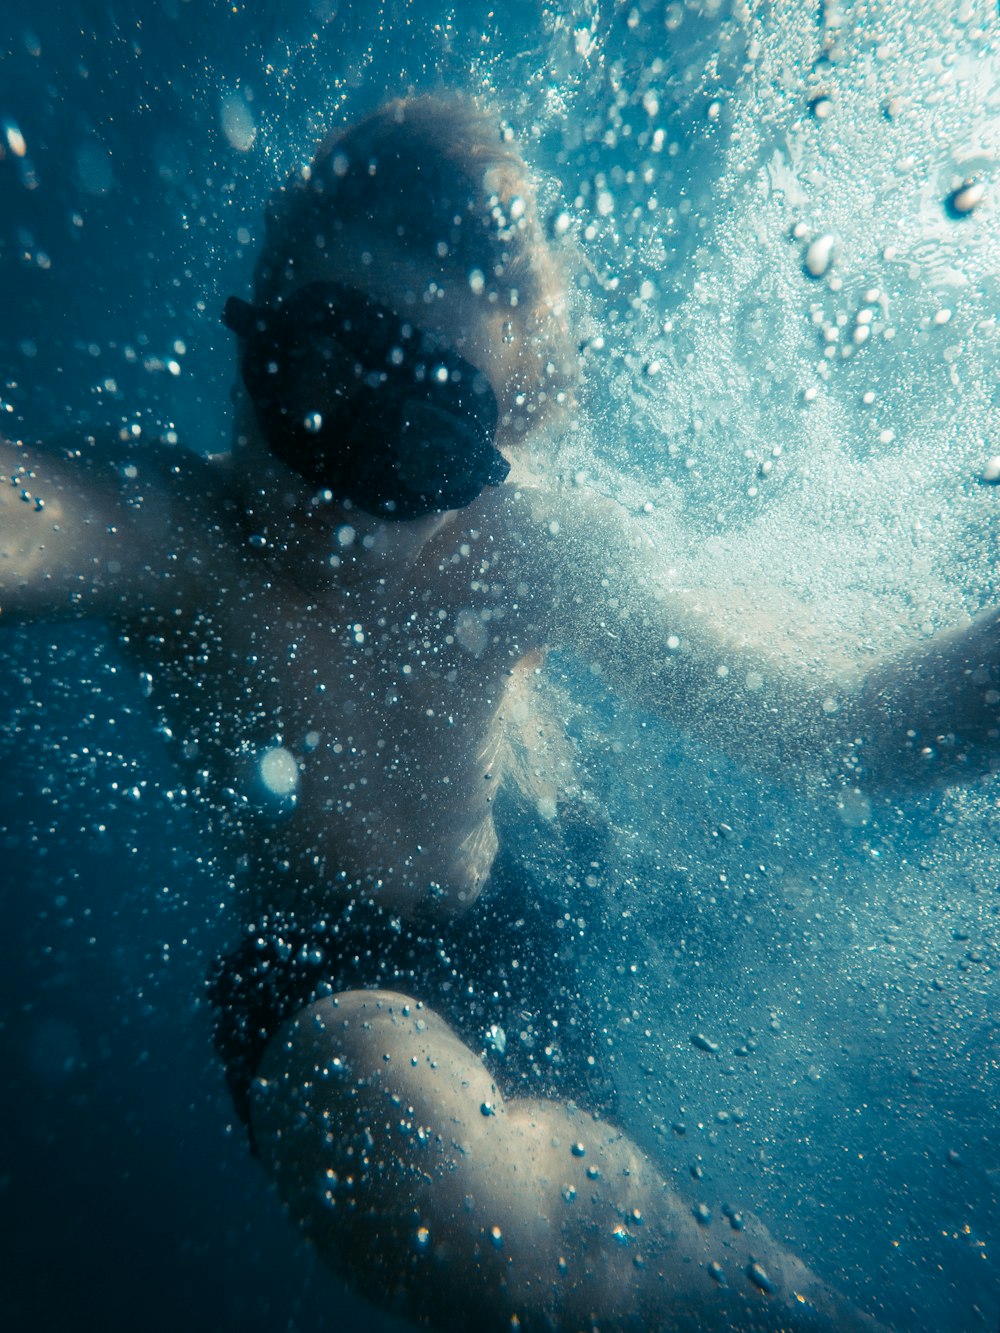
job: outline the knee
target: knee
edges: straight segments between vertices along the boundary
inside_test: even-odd
[[[384,990],[355,990],[340,993],[309,1005],[280,1029],[266,1049],[251,1096],[253,1134],[268,1165],[295,1158],[301,1168],[305,1157],[332,1152],[359,1134],[373,1144],[399,1139],[408,1157],[407,1139],[423,1146],[446,1143],[470,1149],[486,1129],[484,1115],[503,1112],[502,1100],[485,1066],[437,1013],[402,993]]]
[[[414,1215],[459,1218],[465,1198],[475,1186],[469,1172],[495,1162],[506,1110],[485,1067],[438,1015],[403,994],[385,991],[350,991],[315,1002],[286,1024],[267,1047],[252,1094],[252,1125],[260,1156],[292,1216],[335,1266],[350,1269],[356,1281],[355,1262],[370,1264],[374,1247],[384,1246],[389,1237],[412,1231]]]
[[[470,1095],[475,1091],[494,1092],[494,1086],[484,1066],[437,1012],[401,992],[378,990],[348,990],[312,1003],[282,1026],[269,1044],[261,1061],[254,1103],[261,1106],[275,1086],[289,1092],[298,1087],[314,1099],[329,1095],[339,1099],[347,1088],[353,1100],[372,1093],[439,1100],[445,1087],[452,1084]]]

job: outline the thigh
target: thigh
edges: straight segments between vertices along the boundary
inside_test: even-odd
[[[252,1125],[259,1151],[293,1216],[327,1261],[370,1297],[443,1327],[510,1328],[513,1315],[521,1319],[564,1304],[575,1290],[588,1310],[599,1302],[595,1288],[605,1286],[608,1266],[631,1270],[633,1254],[617,1243],[608,1254],[594,1252],[590,1237],[627,1229],[629,1218],[647,1210],[648,1170],[639,1152],[618,1131],[575,1108],[548,1101],[505,1100],[485,1066],[438,1014],[399,992],[352,990],[312,1004],[283,1027],[266,1050],[252,1094]]]
[[[475,1161],[481,1173],[494,1164],[497,1123],[506,1117],[507,1105],[485,1066],[440,1015],[420,1002],[397,991],[350,990],[313,1003],[282,1027],[266,1049],[252,1093],[252,1126],[263,1160],[273,1171],[294,1213],[313,1213],[318,1196],[331,1216],[376,1209],[384,1219],[399,1212],[401,1185],[417,1213],[429,1207],[439,1218],[465,1205],[466,1163]],[[422,1197],[433,1186],[433,1201]]]
[[[503,1098],[482,1062],[440,1016],[398,991],[346,991],[311,1004],[279,1031],[265,1053],[252,1094],[252,1122],[259,1150],[290,1210],[325,1260],[372,1300],[441,1330],[579,1329],[600,1326],[602,1333],[668,1327],[674,1330],[872,1330],[875,1326],[844,1303],[751,1218],[742,1230],[697,1221],[638,1148],[610,1124],[560,1102]]]

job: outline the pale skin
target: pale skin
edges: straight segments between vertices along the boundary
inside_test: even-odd
[[[100,615],[118,629],[125,654],[152,679],[152,701],[178,744],[178,757],[239,877],[249,919],[275,906],[315,914],[347,895],[372,892],[391,911],[461,924],[494,864],[495,735],[515,673],[551,644],[575,648],[617,692],[764,770],[878,782],[945,783],[988,770],[997,746],[996,615],[887,661],[866,661],[779,597],[701,592],[677,585],[650,539],[613,500],[517,482],[516,439],[499,437],[516,462],[512,478],[463,509],[397,525],[331,505],[271,457],[240,394],[234,454],[201,463],[176,450],[125,449],[117,460],[0,442],[0,603],[0,621]],[[270,1041],[253,1092],[252,1126],[261,1155],[291,1212],[330,1264],[373,1298],[443,1328],[872,1328],[751,1219],[744,1229],[700,1225],[625,1135],[573,1105],[504,1098],[482,1063],[432,1009],[390,991],[344,991],[305,1009]],[[463,279],[346,235],[299,276],[363,285],[377,300],[443,333],[501,389],[517,371],[517,347],[501,337],[502,312],[474,299]],[[276,812],[261,759],[277,750],[294,808]]]

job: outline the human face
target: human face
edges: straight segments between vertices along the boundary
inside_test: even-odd
[[[467,507],[488,486],[500,485],[511,465],[494,446],[499,406],[487,378],[442,339],[377,303],[358,289],[326,281],[299,286],[284,301],[257,307],[232,296],[226,303],[222,319],[242,340],[241,377],[252,400],[258,427],[277,458],[313,485],[370,514],[395,521],[410,521],[430,513]]]
[[[281,527],[274,512],[274,464],[285,463],[301,484],[289,492],[282,486],[285,513],[354,534],[379,518],[415,520],[471,503],[482,487],[501,483],[509,466],[493,445],[498,411],[490,383],[507,375],[509,341],[493,336],[499,313],[468,282],[450,282],[437,266],[416,265],[406,253],[386,247],[375,253],[339,236],[336,254],[321,250],[296,272],[296,282],[277,305],[255,308],[234,298],[227,305],[225,319],[243,338],[242,376],[255,410],[241,413],[242,464],[255,460],[269,478],[263,488],[255,478],[252,498],[255,514],[264,501],[272,527]],[[381,534],[371,549],[409,548],[416,533],[391,541]],[[304,481],[313,488],[307,507],[296,492]],[[485,373],[462,355],[469,351],[490,369]],[[270,445],[268,459],[260,451],[261,433]]]
[[[469,276],[450,267],[446,258],[434,261],[412,254],[400,243],[346,229],[298,258],[294,285],[286,294],[315,281],[335,282],[364,290],[373,300],[425,330],[442,336],[453,349],[487,376],[500,403],[506,403],[517,371],[518,348],[511,331],[510,310],[493,301]]]

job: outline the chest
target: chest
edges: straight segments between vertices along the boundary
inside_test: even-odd
[[[463,562],[422,587],[380,580],[311,597],[279,584],[259,568],[215,575],[205,585],[201,608],[193,612],[150,615],[130,626],[129,643],[163,727],[183,762],[203,771],[207,779],[234,782],[249,760],[275,746],[307,759],[306,770],[320,778],[389,775],[401,769],[453,766],[480,741],[496,711],[508,671],[520,653],[509,611],[509,590],[480,567]]]

